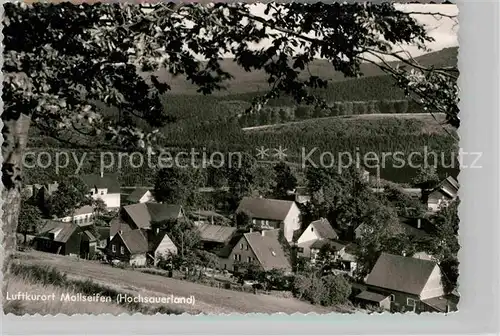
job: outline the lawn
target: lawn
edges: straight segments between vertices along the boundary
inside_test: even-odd
[[[80,260],[62,256],[54,255],[34,251],[20,254],[28,254],[33,258],[19,258],[20,263],[53,266],[73,278],[90,279],[95,282],[110,285],[139,293],[148,293],[148,295],[173,295],[183,297],[195,296],[195,304],[191,309],[205,313],[217,314],[224,313],[293,313],[298,312],[305,313],[314,312],[319,313],[346,312],[337,307],[328,308],[309,304],[295,299],[281,298],[268,295],[257,295],[216,288],[180,280],[168,278],[162,276],[143,273],[136,270],[127,270],[113,267],[96,262]]]

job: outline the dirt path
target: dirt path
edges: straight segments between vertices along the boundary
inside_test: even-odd
[[[359,118],[375,118],[386,117],[407,118],[427,116],[432,117],[430,113],[398,113],[400,114],[392,113],[379,113],[375,114],[349,115],[338,116],[334,116],[317,118],[305,119],[306,120],[293,121],[286,123],[271,124],[265,125],[254,126],[242,128],[243,131],[249,131],[260,130],[279,127],[279,126],[283,126],[299,124],[305,124],[311,122],[316,122],[319,120],[325,120],[347,118]]]
[[[147,274],[137,271],[117,268],[91,261],[78,260],[68,257],[60,256],[38,252],[29,252],[22,255],[22,263],[30,264],[54,266],[59,270],[69,275],[84,278],[90,278],[94,281],[127,288],[159,293],[163,295],[173,295],[183,297],[195,296],[195,303],[193,309],[208,313],[227,313],[231,312],[248,313],[276,313],[280,312],[289,313],[299,312],[304,313],[314,312],[319,313],[327,313],[335,310],[319,306],[314,306],[295,299],[280,298],[268,295],[257,295],[216,288],[156,275]]]

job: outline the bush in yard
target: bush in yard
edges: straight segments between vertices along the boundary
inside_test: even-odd
[[[324,284],[327,291],[326,295],[323,299],[322,304],[326,306],[330,306],[336,304],[343,304],[347,302],[348,298],[351,293],[351,286],[347,279],[342,275],[328,275],[321,278]]]

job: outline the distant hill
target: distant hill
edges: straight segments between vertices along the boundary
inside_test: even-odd
[[[215,93],[218,95],[222,95],[253,92],[265,92],[268,88],[267,79],[263,71],[246,72],[241,68],[231,59],[225,59],[221,61],[222,63],[222,68],[232,74],[234,79],[226,83],[227,90]],[[452,47],[420,56],[415,58],[421,64],[427,66],[451,66],[457,64],[458,47]],[[340,72],[336,71],[328,61],[319,59],[312,62],[309,67],[312,74],[318,75],[335,83],[340,81],[355,80],[351,78],[347,78]],[[172,77],[165,69],[157,73],[161,81],[168,82],[172,88],[171,94],[196,94],[196,87],[186,80],[184,76]],[[364,77],[381,76],[387,75],[376,66],[372,64],[365,63],[361,65],[361,69],[363,76],[359,80]],[[394,65],[399,62],[390,62]],[[304,71],[303,76],[308,75]]]

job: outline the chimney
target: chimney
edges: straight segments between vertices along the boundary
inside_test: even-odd
[[[250,234],[251,233],[253,232],[253,228],[251,226],[249,229]]]
[[[421,229],[421,218],[418,218],[417,221],[417,228],[420,229]]]

